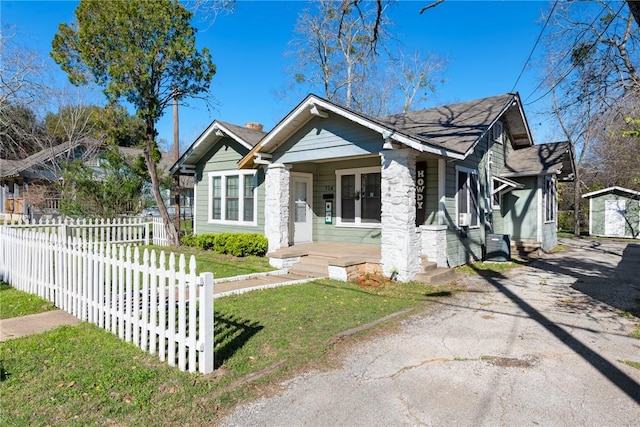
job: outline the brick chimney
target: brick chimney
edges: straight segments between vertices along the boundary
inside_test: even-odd
[[[245,124],[245,126],[246,128],[258,131],[263,131],[263,125],[259,123],[255,122],[249,122]]]

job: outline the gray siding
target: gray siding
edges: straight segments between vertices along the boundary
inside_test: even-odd
[[[449,266],[457,266],[482,259],[485,239],[485,230],[484,213],[487,208],[485,196],[486,192],[486,178],[485,165],[488,139],[486,136],[476,147],[473,153],[463,160],[455,163],[448,163],[446,170],[446,212],[445,216],[448,227],[447,234],[447,252]],[[455,199],[457,190],[456,185],[456,166],[462,166],[474,170],[478,170],[478,175],[480,186],[480,205],[479,226],[469,228],[466,232],[457,228],[456,207]]]
[[[264,233],[264,173],[262,169],[258,170],[258,187],[257,226],[240,226],[208,223],[209,189],[208,172],[237,170],[239,161],[248,153],[248,149],[228,137],[217,143],[202,159],[196,167],[195,187],[195,226],[196,234],[230,232],[241,232]]]
[[[538,196],[537,186],[538,177],[519,178],[520,183],[524,184],[524,188],[520,189],[515,189],[508,193],[504,198],[502,208],[505,220],[505,229],[507,233],[511,235],[511,240],[537,240]]]
[[[321,118],[314,118],[306,124],[282,145],[274,151],[272,161],[282,163],[290,163],[334,159],[372,154],[377,154],[382,148],[383,141],[379,134],[343,118],[330,113],[330,117],[325,119]]]

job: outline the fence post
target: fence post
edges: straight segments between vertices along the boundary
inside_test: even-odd
[[[200,295],[199,315],[200,329],[198,349],[199,349],[198,368],[201,373],[207,374],[213,371],[214,367],[214,304],[213,293],[214,289],[213,278],[213,273],[208,272],[206,273],[201,273],[199,277]]]
[[[145,224],[145,244],[147,247],[150,243],[149,242],[150,224],[151,223],[147,222]]]

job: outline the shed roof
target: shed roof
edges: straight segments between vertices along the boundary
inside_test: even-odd
[[[633,190],[617,186],[613,186],[607,188],[595,191],[582,195],[582,198],[591,198],[606,194],[613,193],[625,195],[632,198],[640,198],[640,192]]]
[[[528,176],[547,175],[551,174],[558,175],[559,179],[571,181],[575,172],[574,158],[572,153],[571,144],[567,141],[551,143],[540,144],[515,150],[507,159],[500,173],[504,177],[515,177]]]

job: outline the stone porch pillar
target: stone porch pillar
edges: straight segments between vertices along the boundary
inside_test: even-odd
[[[412,150],[406,149],[381,151],[381,203],[382,207],[381,218],[381,258],[384,275],[390,276],[395,272],[399,281],[407,281],[413,279],[420,269],[420,260],[421,248],[419,236],[415,223],[416,219],[415,154]]]
[[[289,246],[289,198],[290,173],[288,165],[276,163],[268,166],[265,172],[265,205],[264,209],[265,221],[265,235],[268,240],[268,252],[272,252],[280,248]]]

